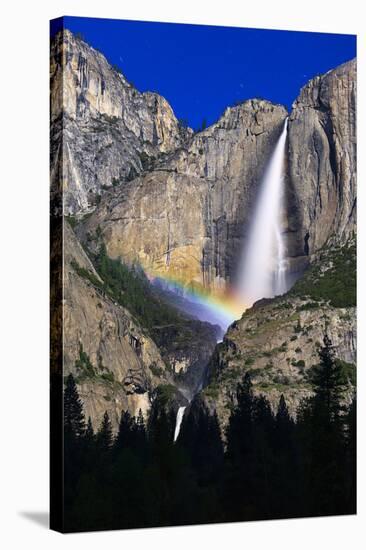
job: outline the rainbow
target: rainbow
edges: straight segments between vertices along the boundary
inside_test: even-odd
[[[146,276],[152,284],[160,283],[162,287],[174,292],[203,309],[203,316],[202,320],[205,320],[219,324],[225,330],[233,322],[241,317],[243,313],[249,306],[240,299],[234,289],[226,289],[225,291],[214,293],[210,292],[199,284],[189,285],[181,280],[170,275],[156,272],[145,272]]]

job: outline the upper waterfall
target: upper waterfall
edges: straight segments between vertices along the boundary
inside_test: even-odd
[[[287,118],[283,129],[273,152],[261,183],[249,232],[249,236],[239,269],[237,285],[240,299],[249,306],[259,299],[282,294],[287,291],[286,272],[286,248],[281,229],[281,212],[283,201],[283,182],[287,132]]]

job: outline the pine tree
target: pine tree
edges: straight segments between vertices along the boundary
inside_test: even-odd
[[[350,405],[345,418],[346,440],[345,439],[346,447],[346,488],[345,495],[347,502],[349,513],[356,513],[357,466],[356,468],[357,456],[357,448],[356,444],[357,430],[357,412],[356,397],[354,397]]]
[[[237,386],[237,405],[233,410],[230,417],[226,435],[227,437],[227,453],[229,457],[240,456],[250,450],[251,442],[254,399],[250,374],[246,373],[242,381]]]
[[[264,428],[269,431],[273,429],[274,425],[274,419],[272,411],[270,404],[266,398],[262,395],[261,395],[253,400],[253,422],[260,425]]]
[[[276,416],[276,420],[277,424],[282,425],[287,425],[291,422],[290,420],[290,416],[289,414],[287,405],[283,394],[281,394],[279,403]]]
[[[96,460],[96,438],[90,416],[89,415],[87,425],[83,439],[81,448],[82,454],[82,460],[81,471],[85,473],[93,470]]]
[[[136,420],[136,424],[137,430],[145,435],[145,423],[143,414],[141,409],[140,407],[139,412]]]
[[[85,422],[82,403],[79,397],[74,378],[72,374],[67,377],[64,395],[64,453],[63,457],[64,475],[64,488],[65,508],[69,507],[75,497],[77,484],[84,466],[84,444]]]
[[[109,451],[112,445],[113,438],[112,431],[112,427],[107,410],[104,414],[100,429],[97,435],[97,445],[100,450],[105,452]]]
[[[91,418],[89,415],[85,434],[85,439],[88,443],[94,441],[94,432]]]
[[[288,449],[289,448],[290,440],[293,436],[294,426],[294,422],[290,416],[286,402],[283,394],[281,394],[279,404],[277,410],[275,421],[275,427],[276,437],[275,441],[277,448]]]
[[[274,496],[271,490],[271,485],[274,473],[274,461],[273,446],[275,438],[275,423],[274,418],[270,404],[264,396],[260,395],[259,397],[255,397],[253,401],[252,428],[252,439],[247,468],[251,473],[253,484],[252,497],[254,505],[260,517],[272,518],[274,506],[273,499]]]
[[[223,459],[223,446],[220,429],[216,413],[211,416],[201,397],[196,397],[189,407],[182,423],[180,435],[177,441],[176,446],[181,449],[189,458],[189,462],[195,472],[199,484],[207,485],[211,481],[215,480],[215,477],[222,465]]]
[[[274,473],[272,481],[272,493],[275,499],[272,509],[276,517],[290,517],[297,514],[298,507],[301,502],[301,495],[299,474],[298,455],[296,445],[296,432],[295,423],[290,416],[284,396],[282,394],[279,402],[275,419],[275,426],[273,446],[273,451]]]
[[[135,445],[137,450],[141,453],[145,452],[146,444],[146,430],[145,426],[144,417],[141,409],[139,409],[139,411],[135,424],[134,428],[135,436]]]
[[[71,438],[79,438],[83,436],[85,431],[85,422],[82,402],[79,396],[73,375],[70,373],[67,379],[64,394],[64,427],[65,435]]]
[[[342,371],[341,365],[336,362],[334,356],[334,350],[331,341],[327,335],[324,336],[324,347],[320,349],[319,353],[320,363],[312,369],[311,380],[314,386],[315,395],[317,404],[321,406],[329,421],[335,420],[341,411],[341,402],[345,389],[345,383]]]
[[[220,457],[220,462],[222,461],[223,455],[223,444],[221,435],[221,431],[216,410],[215,410],[213,415],[210,416],[209,426],[210,436],[212,442],[212,446],[215,450],[214,453],[216,457]]]
[[[304,484],[304,514],[324,515],[345,513],[346,471],[345,432],[342,411],[342,402],[345,389],[345,382],[341,367],[334,359],[334,352],[329,336],[324,337],[324,346],[319,352],[320,363],[312,369],[311,378],[314,389],[314,396],[304,401],[299,408],[297,422],[297,431],[299,435],[300,447],[299,454],[302,464],[301,478]]]
[[[115,450],[118,451],[132,446],[134,441],[136,425],[135,427],[135,420],[128,411],[122,411],[117,436],[115,440],[114,447]]]
[[[220,471],[223,465],[224,455],[224,448],[222,439],[221,435],[221,431],[216,411],[216,409],[213,415],[209,415],[208,422],[208,433],[209,443],[207,455],[208,461],[210,465],[208,469],[208,474],[211,474],[211,480],[212,478],[215,482],[215,478],[220,475]]]
[[[173,443],[173,439],[175,423],[175,417],[171,413],[167,413],[164,403],[156,398],[150,410],[147,431],[149,444],[160,452],[162,452]]]
[[[270,465],[272,457],[270,441],[271,443],[274,420],[269,404],[263,397],[254,397],[250,374],[246,373],[242,382],[237,385],[237,404],[232,410],[227,431],[227,442],[226,465],[224,483],[224,507],[228,518],[235,520],[241,520],[241,510],[246,509],[246,519],[257,519],[270,517],[271,506],[270,501],[271,492],[269,483],[272,478]]]

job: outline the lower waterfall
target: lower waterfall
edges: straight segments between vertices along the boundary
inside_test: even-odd
[[[281,229],[281,212],[283,200],[283,169],[285,157],[287,132],[287,119],[271,157],[260,187],[256,205],[253,214],[253,220],[249,230],[249,236],[246,248],[239,269],[237,286],[239,295],[242,301],[250,307],[257,299],[274,297],[287,291],[286,275],[287,265],[285,254],[286,249]]]
[[[181,425],[186,407],[187,406],[183,406],[178,408],[176,419],[176,423],[174,435],[174,442],[176,441],[179,435]]]

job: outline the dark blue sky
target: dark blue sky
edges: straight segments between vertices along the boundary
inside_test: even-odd
[[[110,62],[119,66],[126,77],[141,91],[157,91],[171,103],[177,117],[186,119],[191,127],[197,128],[205,117],[209,125],[217,120],[227,106],[237,101],[255,97],[261,97],[290,107],[303,85],[316,74],[323,73],[356,56],[356,36],[350,35],[261,30],[222,27],[71,17],[64,17],[64,26],[74,32],[81,32],[89,44],[101,50]],[[51,27],[51,34],[60,28],[59,19]]]

